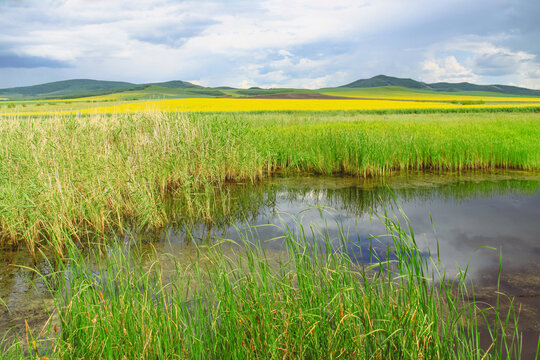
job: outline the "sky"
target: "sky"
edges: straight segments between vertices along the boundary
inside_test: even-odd
[[[380,74],[411,78],[427,82],[471,82],[481,84],[505,84],[540,89],[540,0],[294,0],[204,0],[192,1],[156,0],[0,0],[0,88],[31,85],[53,81],[81,78],[122,81],[137,83],[183,80],[206,86],[318,88],[341,85]]]

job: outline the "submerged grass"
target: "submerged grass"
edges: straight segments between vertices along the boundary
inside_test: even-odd
[[[0,117],[0,244],[16,245],[22,242],[32,251],[43,245],[61,254],[69,243],[90,241],[107,236],[107,232],[133,226],[140,228],[159,227],[174,220],[205,219],[210,220],[217,204],[215,198],[227,197],[226,182],[256,181],[264,176],[283,171],[354,175],[364,177],[390,174],[395,171],[420,170],[523,169],[528,171],[540,167],[540,119],[537,113],[426,114],[371,115],[352,113],[264,113],[200,114],[145,112],[144,113],[82,116]],[[175,199],[176,209],[170,210],[171,198]]]
[[[142,266],[143,262],[121,247],[109,247],[97,257],[103,261],[93,271],[79,251],[70,251],[70,262],[48,281],[56,292],[56,318],[49,323],[49,338],[38,338],[28,332],[25,339],[6,350],[5,358],[42,357],[69,359],[110,359],[119,358],[168,359],[218,359],[308,359],[331,358],[382,359],[521,359],[521,338],[517,329],[516,310],[503,314],[498,305],[485,309],[468,300],[470,295],[465,282],[465,273],[450,281],[430,270],[429,259],[417,248],[412,231],[391,218],[383,217],[390,241],[387,253],[380,259],[372,252],[373,264],[367,266],[357,262],[346,249],[353,245],[343,236],[336,242],[315,230],[311,239],[305,234],[311,230],[300,226],[294,230],[288,229],[282,237],[286,250],[278,260],[268,255],[266,248],[245,232],[241,246],[227,242],[200,247],[198,257],[192,263],[166,262],[156,257],[151,266]],[[488,335],[490,341],[480,344],[480,326]]]

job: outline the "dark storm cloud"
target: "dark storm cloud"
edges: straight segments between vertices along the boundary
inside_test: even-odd
[[[42,67],[47,68],[65,68],[70,65],[64,62],[51,59],[44,58],[31,56],[21,56],[14,54],[4,54],[0,53],[0,68],[38,68]]]

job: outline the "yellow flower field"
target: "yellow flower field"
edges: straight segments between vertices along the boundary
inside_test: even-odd
[[[50,109],[39,111],[35,109],[25,111],[15,111],[5,112],[4,115],[41,115],[53,113],[63,114],[128,113],[148,111],[179,112],[243,112],[266,111],[344,111],[357,110],[361,111],[394,110],[417,110],[438,109],[442,110],[455,109],[482,108],[521,107],[540,106],[540,102],[520,102],[508,103],[503,101],[499,102],[491,102],[483,104],[463,105],[458,103],[429,101],[383,100],[375,99],[371,100],[361,99],[284,99],[215,98],[187,98],[183,99],[153,100],[125,103],[118,103],[114,105],[96,103],[84,108],[79,108],[75,105],[68,109],[63,108],[56,110]]]
[[[167,112],[171,111],[194,112],[225,112],[248,111],[300,111],[313,110],[317,111],[334,110],[370,110],[393,109],[434,108],[441,108],[456,107],[459,105],[440,103],[427,103],[381,100],[357,100],[297,99],[240,99],[218,98],[191,98],[187,99],[161,100],[111,106],[85,110],[84,113],[96,111],[102,113],[121,112],[119,113],[132,112],[136,112],[154,109]]]
[[[183,112],[224,112],[253,111],[316,111],[339,110],[375,110],[428,109],[462,109],[464,105],[440,102],[395,101],[391,100],[364,100],[292,99],[240,99],[218,98],[189,98],[185,99],[162,100],[142,102],[95,108],[82,110],[81,113],[116,113],[137,112],[149,110],[156,110],[168,112],[176,111]],[[507,104],[493,104],[483,105],[465,105],[470,108],[510,106]],[[514,106],[530,106],[530,103],[511,105]]]

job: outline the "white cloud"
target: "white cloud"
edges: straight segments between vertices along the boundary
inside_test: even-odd
[[[473,82],[477,80],[477,76],[473,74],[471,70],[460,64],[454,56],[448,56],[443,58],[434,58],[424,61],[423,68],[428,74],[423,78],[428,82]]]
[[[481,37],[474,35],[465,36],[448,40],[444,43],[431,46],[425,55],[426,59],[422,63],[422,81],[463,81],[489,83],[510,83],[520,86],[535,88],[539,88],[538,77],[540,70],[540,65],[537,61],[536,55],[525,51],[511,49],[496,44],[513,39],[507,33],[486,37]],[[453,54],[459,54],[462,59],[460,62]]]
[[[286,50],[280,49],[278,52],[278,54],[283,56],[288,57],[292,56],[294,55],[290,52]]]
[[[250,85],[249,81],[244,79],[244,80],[241,81],[238,86],[243,89],[247,89],[251,86]]]

